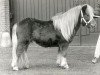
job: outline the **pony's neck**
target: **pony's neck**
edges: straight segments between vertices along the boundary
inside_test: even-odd
[[[74,34],[76,34],[79,29],[81,25],[81,13],[79,15],[78,21],[74,29]],[[80,11],[81,12],[81,11]]]

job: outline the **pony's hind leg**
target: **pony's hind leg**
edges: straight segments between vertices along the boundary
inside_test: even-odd
[[[23,61],[21,62],[25,64],[23,64],[24,66],[24,68],[29,68],[28,60],[26,52],[27,52],[28,45],[29,45],[27,41],[22,41],[24,42],[19,42],[18,45],[16,52],[17,56],[17,59],[18,57],[17,62],[21,61],[19,62]]]
[[[29,67],[29,61],[27,56],[27,52],[25,50],[24,54],[25,60],[25,64],[24,68],[28,69]]]
[[[94,57],[92,61],[94,63],[96,63],[98,58],[100,57],[100,34],[99,36],[95,50]]]
[[[67,49],[69,44],[67,43],[63,43],[59,45],[58,55],[57,58],[57,62],[56,63],[61,67],[65,69],[66,69],[70,67],[68,66],[66,57],[67,53]]]
[[[13,27],[12,32],[12,61],[11,65],[13,69],[14,70],[18,70],[18,64],[20,59],[22,58],[23,62],[25,62],[25,67],[28,68],[29,66],[28,65],[28,61],[27,54],[26,54],[29,43],[29,40],[25,37],[28,35],[23,35],[24,32],[21,32],[21,33],[17,31],[17,25],[16,23]]]
[[[30,68],[29,67],[29,62],[27,54],[27,50],[28,46],[27,44],[26,47],[21,57],[22,57],[22,59],[24,66],[22,66],[26,69]]]
[[[12,53],[13,59],[12,60],[12,64],[13,70],[19,70],[18,65],[22,55],[23,55],[24,50],[23,45],[18,43],[16,47],[12,46],[14,47]],[[22,59],[23,61],[23,58]]]
[[[27,42],[27,45],[25,41],[21,42],[20,40],[20,42],[13,44],[12,57],[13,57],[12,62],[12,64],[11,64],[13,68],[13,70],[20,70],[18,68],[19,60],[21,63],[21,61],[25,63],[25,67],[28,68],[29,68],[28,63],[28,59],[26,53],[27,49],[29,44]],[[27,62],[27,66],[26,64]]]

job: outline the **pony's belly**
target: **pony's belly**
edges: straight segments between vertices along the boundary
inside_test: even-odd
[[[34,31],[33,34],[33,41],[34,41],[41,46],[46,47],[54,47],[58,46],[59,40],[61,39],[59,39],[54,31],[44,31],[46,32],[42,31],[41,32],[39,31]]]
[[[35,42],[39,45],[43,47],[58,47],[58,41],[57,40],[53,41],[50,39],[46,41],[42,40],[35,40]]]

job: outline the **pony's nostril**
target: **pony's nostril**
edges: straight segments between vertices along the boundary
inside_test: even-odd
[[[96,27],[96,24],[91,24],[92,27]]]

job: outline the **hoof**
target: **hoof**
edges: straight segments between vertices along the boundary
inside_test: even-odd
[[[57,65],[57,66],[62,68],[63,69],[68,69],[70,67],[66,64],[64,65],[58,64]]]
[[[63,69],[69,69],[69,68],[68,64],[63,64],[61,65],[60,63],[59,67],[61,67]]]
[[[69,69],[69,66],[67,65],[65,65],[60,67],[63,69]]]
[[[29,69],[29,65],[27,65],[22,68],[26,69]]]
[[[57,67],[61,67],[61,65],[59,64],[57,64]]]
[[[97,62],[97,58],[95,58],[92,60],[92,64],[93,62],[94,64]]]
[[[18,67],[13,67],[13,71],[18,71],[19,70]]]

